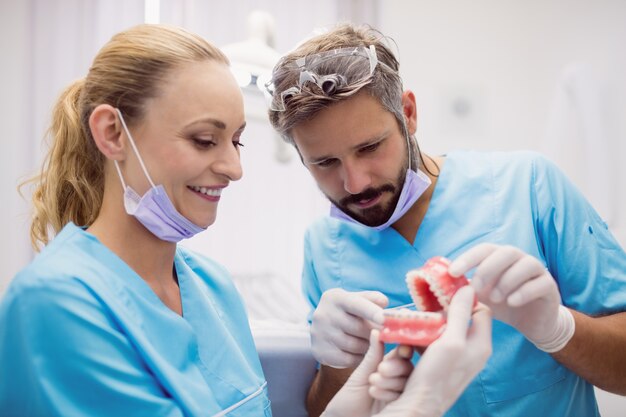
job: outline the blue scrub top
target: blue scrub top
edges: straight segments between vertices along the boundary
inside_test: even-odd
[[[626,255],[604,223],[581,194],[552,163],[533,152],[489,153],[459,151],[449,154],[446,158],[426,214],[412,245],[392,228],[379,231],[326,217],[312,225],[305,238],[305,254],[303,274],[303,291],[313,309],[318,305],[322,292],[337,286],[349,291],[376,290],[387,294],[391,307],[412,303],[405,282],[406,271],[419,267],[432,256],[456,257],[474,245],[484,242],[515,246],[541,260],[557,282],[564,305],[590,315],[615,313],[626,310]],[[493,321],[493,354],[486,366],[446,416],[453,417],[503,416],[510,417],[546,416],[591,417],[599,415],[592,386],[557,362],[548,354],[540,351],[513,328],[499,321]]]
[[[265,380],[249,328],[244,306],[227,272],[214,262],[178,246],[175,257],[175,267],[178,278],[183,311],[182,317],[165,306],[141,277],[93,236],[72,224],[68,224],[54,240],[13,280],[0,306],[0,416],[84,415],[89,416],[213,416],[239,403],[227,416],[271,416]]]

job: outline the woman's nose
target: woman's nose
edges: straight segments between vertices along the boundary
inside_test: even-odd
[[[226,144],[225,148],[222,152],[219,159],[213,164],[214,171],[218,174],[226,176],[229,180],[234,181],[241,179],[243,172],[241,164],[239,151],[237,145],[230,144]]]

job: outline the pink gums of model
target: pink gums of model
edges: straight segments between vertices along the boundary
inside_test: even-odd
[[[443,257],[434,257],[427,261],[421,268],[409,271],[406,276],[408,289],[418,311],[413,311],[406,309],[385,311],[384,325],[380,335],[380,340],[384,342],[415,346],[427,346],[435,340],[442,334],[446,324],[446,313],[451,300],[455,292],[463,286],[468,285],[466,276],[454,277],[448,274],[449,260]]]

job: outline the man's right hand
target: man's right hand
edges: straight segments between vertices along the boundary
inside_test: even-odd
[[[369,347],[369,338],[372,328],[379,328],[383,323],[383,308],[387,306],[389,300],[382,293],[374,291],[349,292],[339,288],[334,288],[323,293],[317,308],[313,314],[311,328],[311,345],[313,356],[321,364],[336,368],[356,367],[362,360]]]

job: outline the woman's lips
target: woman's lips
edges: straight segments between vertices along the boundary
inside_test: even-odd
[[[188,189],[193,192],[198,196],[206,200],[213,202],[218,202],[221,197],[221,192],[224,187],[208,187],[192,186],[188,186]]]

